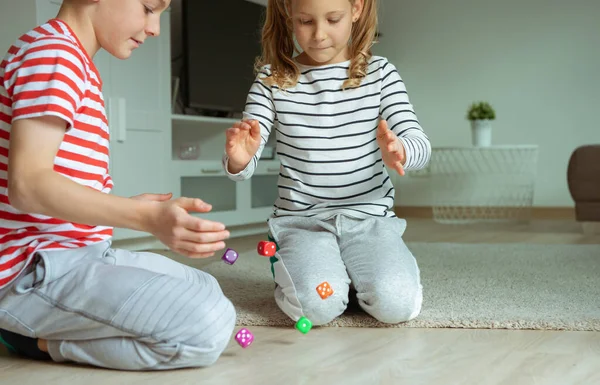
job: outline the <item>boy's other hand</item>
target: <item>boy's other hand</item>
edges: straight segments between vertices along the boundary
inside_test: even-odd
[[[232,127],[226,130],[226,153],[229,158],[228,171],[233,174],[237,174],[246,167],[258,150],[261,142],[260,124],[255,120],[246,120],[235,123]]]
[[[403,166],[406,160],[406,155],[404,146],[398,137],[390,129],[389,131],[387,123],[384,119],[380,121],[377,131],[377,141],[382,153],[382,158],[385,165],[397,171],[400,175],[404,176],[405,172]]]
[[[204,258],[212,256],[217,251],[225,248],[224,240],[230,236],[224,224],[207,220],[192,215],[188,212],[206,213],[213,208],[208,204],[199,199],[182,197],[174,200],[165,200],[167,194],[143,194],[135,198],[142,200],[152,201],[148,218],[145,222],[150,233],[154,235],[170,249],[189,258]]]

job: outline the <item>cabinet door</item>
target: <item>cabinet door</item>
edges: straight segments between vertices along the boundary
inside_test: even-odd
[[[107,76],[101,73],[105,80],[105,96],[111,136],[111,155],[110,172],[115,185],[112,194],[129,197],[144,193],[171,193],[170,163],[171,158],[170,69],[170,59],[169,12],[164,12],[161,21],[161,35],[156,38],[150,38],[125,61],[110,57],[108,63]],[[114,239],[132,238],[150,235],[125,229],[114,229]]]

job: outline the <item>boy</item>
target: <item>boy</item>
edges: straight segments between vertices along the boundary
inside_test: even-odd
[[[0,338],[11,350],[31,358],[76,362],[121,370],[153,370],[203,366],[214,363],[228,344],[235,324],[235,310],[212,276],[155,254],[111,249],[112,226],[151,232],[172,250],[192,258],[204,258],[223,248],[229,234],[223,225],[191,216],[187,211],[208,212],[212,207],[198,199],[183,198],[172,200],[170,194],[144,194],[129,199],[108,195],[113,185],[108,172],[108,127],[101,92],[101,79],[91,59],[101,47],[117,58],[125,59],[149,37],[159,35],[159,16],[168,6],[171,0],[65,0],[56,18],[22,36],[10,49],[0,66]]]

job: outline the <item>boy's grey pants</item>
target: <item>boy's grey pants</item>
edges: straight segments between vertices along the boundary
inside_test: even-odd
[[[393,324],[413,319],[420,313],[422,302],[422,288],[419,269],[415,259],[403,241],[402,236],[406,228],[406,221],[402,219],[374,217],[365,219],[356,219],[341,215],[325,220],[302,217],[278,217],[269,220],[270,235],[275,241],[279,249],[272,261],[273,274],[276,285],[275,298],[278,306],[295,322],[304,315],[315,325],[326,324],[342,314],[347,307],[350,284],[356,289],[359,304],[368,313],[381,322]],[[328,282],[334,291],[333,295],[323,300],[315,288],[324,281]]]
[[[232,304],[223,294],[216,280],[208,274],[178,263],[158,254],[111,249],[109,241],[74,250],[42,251],[37,253],[35,263],[12,285],[0,292],[0,328],[30,337],[48,339],[49,353],[54,361],[69,361],[122,370],[154,370],[204,366],[214,363],[229,343],[235,324],[235,311]]]

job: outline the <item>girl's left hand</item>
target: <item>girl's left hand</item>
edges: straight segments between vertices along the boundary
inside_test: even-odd
[[[381,120],[377,130],[377,141],[382,153],[382,157],[385,165],[390,168],[394,169],[402,176],[406,175],[403,166],[406,160],[406,154],[404,146],[400,140],[392,131],[388,129],[388,125],[385,120]]]

